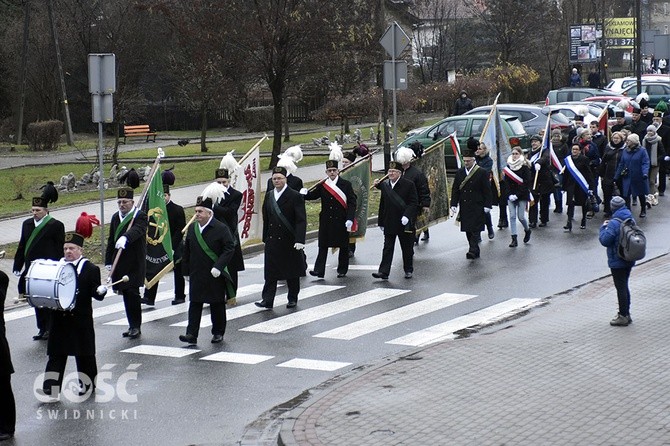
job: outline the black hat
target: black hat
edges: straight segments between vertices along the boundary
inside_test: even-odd
[[[162,180],[164,185],[174,185],[176,179],[174,173],[172,172],[172,168],[169,169],[162,172]]]
[[[578,121],[583,122],[584,120],[584,116],[577,114],[574,117],[574,121]]]
[[[284,176],[285,177],[289,176],[288,175],[286,168],[280,166],[276,166],[272,171],[272,175],[276,174],[280,174]]]
[[[69,232],[65,234],[65,236],[64,243],[71,243],[81,247],[85,246],[84,245],[84,237],[81,235],[75,232]]]
[[[229,173],[227,169],[223,168],[218,168],[220,169],[216,169],[215,174],[215,178],[224,178],[228,179],[229,177]]]
[[[169,195],[170,191],[169,184],[165,184],[164,182],[163,187],[163,191],[164,193],[168,193]]]
[[[653,117],[658,117],[662,118],[664,116],[664,112],[659,110],[654,110],[653,115]]]
[[[33,197],[32,202],[32,206],[35,207],[40,207],[47,208],[48,206],[48,200],[42,196],[38,196],[40,197]]]
[[[402,172],[403,170],[402,165],[400,162],[394,161],[390,161],[389,164],[388,170],[397,170]]]
[[[210,198],[203,198],[202,196],[198,196],[196,202],[196,206],[204,207],[208,209],[212,210],[213,204],[212,199]]]
[[[467,148],[473,151],[473,152],[477,150],[479,147],[479,141],[474,138],[475,137],[469,137],[466,143],[467,144]]]
[[[122,175],[119,179],[119,184],[126,184],[130,187],[134,189],[138,187],[140,183],[140,179],[138,174],[133,167],[129,171]]]
[[[621,110],[617,110],[616,112],[615,110],[615,117],[619,118],[620,116],[621,118],[625,117],[625,112]]]
[[[54,183],[52,181],[48,181],[41,189],[43,189],[42,196],[48,202],[55,203],[58,199],[58,191],[55,187]]]
[[[633,101],[630,104],[632,107],[633,108],[632,113],[638,113],[639,115],[641,107],[640,106],[638,103]]]
[[[649,105],[648,101],[644,98],[641,98],[639,102],[639,105],[641,109],[643,108],[647,108]]]
[[[337,170],[338,166],[338,161],[336,160],[327,160],[326,163],[326,169],[336,168]]]
[[[351,162],[353,163],[356,159],[356,152],[355,154],[352,150],[351,152],[347,152],[344,154],[344,158],[345,158]]]
[[[535,141],[542,142],[542,138],[538,135],[535,134],[530,137],[530,141]]]
[[[468,157],[472,158],[476,156],[475,155],[474,151],[469,148],[465,148],[467,149],[462,150],[461,155],[463,158]]]
[[[117,190],[117,198],[120,199],[128,199],[132,200],[134,197],[134,192],[132,188],[126,187],[122,187]]]

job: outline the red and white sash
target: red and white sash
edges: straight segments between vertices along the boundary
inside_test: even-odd
[[[516,183],[520,185],[524,184],[523,183],[523,179],[507,166],[503,169],[503,173],[509,178]]]
[[[323,182],[323,187],[342,205],[344,209],[347,209],[347,198],[345,193],[334,183],[329,184],[328,180]]]

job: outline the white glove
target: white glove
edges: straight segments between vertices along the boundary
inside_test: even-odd
[[[20,277],[21,275],[21,271],[13,271],[13,273],[16,277]]]
[[[451,208],[451,212],[454,214],[456,214],[457,210],[457,207],[456,206],[452,206]]]
[[[299,193],[302,195],[306,195],[308,193],[308,189],[303,187],[303,188],[300,189]]]
[[[122,236],[116,241],[115,248],[118,249],[125,249],[127,242],[127,238],[126,236]]]
[[[485,207],[484,210],[485,213],[488,214],[491,212],[491,208],[489,208]]]
[[[96,293],[100,296],[105,296],[108,290],[106,286],[102,285],[101,284],[98,288],[97,286]]]
[[[404,226],[408,224],[409,223],[409,219],[405,216],[404,215],[401,219],[401,224]]]
[[[220,276],[221,272],[220,270],[216,268],[212,268],[210,271],[211,275],[215,278],[218,278]]]
[[[669,160],[670,162],[670,156],[665,156],[664,159],[664,161],[668,162]]]
[[[535,165],[534,163],[534,167],[536,171],[539,171],[541,169],[541,165],[540,165],[536,163]]]
[[[299,250],[304,250],[305,245],[302,243],[295,243],[294,245],[294,249]]]
[[[190,281],[190,278],[187,274],[186,276],[183,276],[186,282],[187,280],[187,282]]]
[[[509,201],[514,202],[518,200],[518,197],[515,195],[513,194],[508,197],[508,199]]]
[[[107,271],[111,271],[112,265],[105,265],[105,267]]]
[[[353,221],[349,220],[348,219],[345,223],[345,226],[348,231],[351,231],[353,225]]]

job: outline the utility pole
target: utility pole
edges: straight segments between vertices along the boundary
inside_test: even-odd
[[[388,94],[383,85],[383,63],[383,51],[379,50],[379,54],[382,65],[378,77],[378,84],[382,89],[382,117],[383,133],[384,137],[383,142],[384,166],[384,170],[385,172],[388,168],[391,156],[390,136],[388,126],[388,106],[389,101]],[[386,27],[385,18],[384,0],[378,0],[376,11],[376,34],[381,36]]]
[[[641,93],[641,69],[642,65],[641,60],[641,46],[642,40],[641,17],[641,0],[635,0],[635,47],[634,51],[635,65],[635,73],[637,80],[637,91]]]
[[[57,61],[60,84],[61,84],[61,89],[63,104],[66,129],[66,141],[69,146],[73,146],[73,135],[68,103],[61,58],[59,44],[58,35],[53,12],[53,0],[48,0],[47,2],[49,18],[51,27],[52,37],[54,44]]]
[[[22,144],[23,130],[23,123],[25,100],[25,95],[27,71],[28,51],[29,28],[30,18],[30,0],[24,0],[24,24],[22,48],[21,76],[20,81],[20,96],[18,113],[17,136],[16,142],[18,146]]]

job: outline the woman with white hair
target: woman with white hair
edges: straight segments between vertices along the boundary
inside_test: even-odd
[[[642,206],[640,218],[646,217],[645,197],[649,192],[649,180],[650,160],[647,151],[641,148],[639,137],[636,133],[631,133],[626,140],[626,146],[619,161],[615,175],[614,180],[621,183],[621,193],[626,202],[626,206],[630,208],[630,204],[631,196],[638,198]]]

